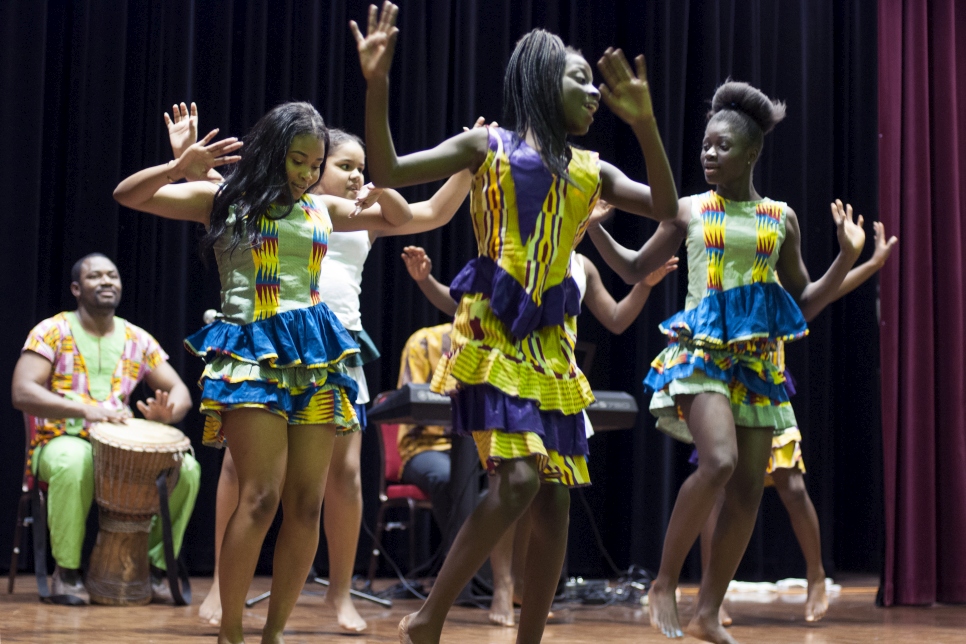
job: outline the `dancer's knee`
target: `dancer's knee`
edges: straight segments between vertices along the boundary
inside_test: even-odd
[[[784,470],[777,470],[773,474],[773,480],[785,506],[804,506],[808,497],[807,490],[804,483],[804,479],[798,471]]]
[[[540,489],[540,477],[535,467],[524,461],[511,461],[499,466],[506,469],[501,479],[499,493],[501,502],[508,510],[521,512],[529,505]]]
[[[274,519],[280,500],[280,493],[276,486],[266,484],[247,485],[240,495],[238,511],[246,514],[252,522],[261,525],[270,524]]]
[[[715,487],[723,487],[731,478],[737,468],[737,451],[733,449],[720,448],[709,450],[707,454],[703,453],[699,454],[699,462],[698,473],[711,485]]]

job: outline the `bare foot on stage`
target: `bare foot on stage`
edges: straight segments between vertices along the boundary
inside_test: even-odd
[[[222,614],[222,609],[220,599],[220,593],[217,579],[216,579],[200,607],[199,608],[199,617],[213,626],[220,626]]]
[[[513,594],[511,589],[504,584],[495,584],[491,604],[489,615],[489,621],[496,625],[512,627],[514,624]]]
[[[825,615],[828,609],[829,602],[826,589],[826,584],[824,574],[821,579],[809,580],[808,585],[808,592],[805,610],[806,621],[811,622],[816,622],[822,619]]]
[[[337,620],[340,627],[344,630],[351,633],[360,633],[367,629],[367,623],[359,614],[349,596],[341,597],[329,597],[330,593],[326,593],[325,604],[336,612]]]
[[[700,617],[696,615],[689,624],[686,630],[688,634],[700,640],[717,644],[739,644],[725,629],[719,621],[719,614],[710,619]]]
[[[723,605],[719,608],[719,621],[721,625],[727,627],[732,625],[733,621],[729,614],[727,612]]]
[[[284,644],[284,639],[283,634],[279,633],[274,635],[263,634],[261,641],[261,644]]]
[[[418,623],[419,612],[405,616],[399,623],[398,630],[400,644],[439,644],[441,627],[434,631],[434,627],[430,625]]]
[[[656,583],[651,586],[648,595],[648,606],[650,622],[653,627],[659,630],[669,638],[679,638],[683,637],[677,610],[674,589],[668,589]]]

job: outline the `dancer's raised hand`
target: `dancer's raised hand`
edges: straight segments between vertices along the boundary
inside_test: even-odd
[[[197,142],[198,134],[198,111],[195,102],[190,103],[190,113],[188,107],[183,101],[180,105],[176,104],[172,106],[172,114],[164,113],[164,120],[167,127],[174,158],[179,158],[187,148]]]
[[[873,222],[875,247],[871,261],[880,267],[883,267],[891,253],[892,249],[899,241],[896,236],[889,237],[887,242],[883,222]]]
[[[652,287],[656,285],[669,273],[677,270],[679,262],[679,258],[675,256],[670,259],[659,268],[648,274],[643,281],[647,286]]]
[[[398,13],[398,6],[386,0],[380,11],[374,4],[369,6],[367,33],[363,36],[356,21],[350,21],[349,25],[356,42],[363,75],[367,81],[380,78],[388,78],[397,38],[399,31],[395,24]]]
[[[403,249],[402,258],[410,275],[416,282],[420,282],[428,278],[432,270],[432,261],[423,248],[414,246],[408,246]]]
[[[603,199],[599,198],[594,208],[588,221],[588,228],[601,225],[610,219],[613,215],[615,211],[615,207]]]
[[[598,67],[605,81],[599,87],[603,101],[621,119],[631,125],[654,117],[652,102],[647,79],[645,59],[643,55],[637,56],[635,60],[637,71],[636,76],[621,49],[608,48],[598,62]]]
[[[859,257],[865,241],[865,232],[863,226],[864,220],[863,215],[859,215],[857,221],[853,221],[853,210],[850,204],[843,205],[842,201],[838,199],[830,205],[836,228],[837,236],[841,251],[849,255],[854,259]]]
[[[242,147],[243,143],[233,136],[213,143],[210,142],[217,134],[219,130],[215,128],[200,141],[188,147],[176,162],[176,166],[187,181],[201,181],[207,179],[209,170],[228,164],[235,163],[241,160],[241,156],[230,154]]]

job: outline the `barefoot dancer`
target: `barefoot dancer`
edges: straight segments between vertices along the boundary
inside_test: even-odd
[[[460,530],[424,607],[399,623],[402,642],[438,642],[450,605],[512,523],[529,511],[533,526],[527,557],[518,642],[540,641],[563,561],[568,523],[569,486],[589,484],[586,466],[587,445],[582,411],[592,400],[589,384],[576,366],[573,353],[575,315],[579,309],[576,286],[569,274],[570,255],[600,195],[620,209],[661,220],[675,217],[678,198],[657,129],[640,57],[636,78],[620,51],[607,51],[599,63],[607,84],[599,90],[593,85],[591,68],[579,53],[566,49],[559,38],[539,29],[518,41],[505,76],[505,122],[515,129],[488,128],[462,133],[429,150],[397,157],[388,127],[388,73],[398,30],[394,27],[397,8],[387,1],[380,16],[371,6],[367,38],[352,23],[368,88],[366,129],[371,177],[377,186],[402,186],[431,181],[467,168],[475,173],[470,206],[480,255],[453,281],[453,292],[461,296],[454,326],[452,353],[442,359],[434,377],[433,390],[453,392],[454,431],[474,435],[482,458],[492,473],[490,490]],[[644,153],[653,189],[632,181],[591,152],[570,147],[566,135],[587,133],[601,97],[633,128]]]
[[[773,436],[796,425],[780,371],[768,358],[779,340],[800,339],[807,331],[805,320],[831,302],[865,242],[861,215],[857,226],[840,202],[831,205],[841,252],[823,277],[812,283],[801,259],[799,225],[794,212],[786,204],[760,197],[753,184],[753,171],[765,134],[784,117],[785,108],[748,84],[727,82],[716,90],[700,156],[707,182],[717,187],[714,191],[681,199],[676,221],[663,224],[638,254],[622,252],[602,228],[590,232],[606,260],[625,280],[639,278],[648,258],[671,255],[685,236],[688,242],[689,292],[685,309],[660,325],[670,344],[654,361],[644,385],[655,393],[650,406],[661,429],[683,440],[694,441],[701,456],[698,468],[682,485],[667,530],[659,573],[650,591],[649,609],[652,625],[669,637],[682,637],[674,594],[683,562],[723,489],[725,498],[712,543],[709,570],[703,578],[696,611],[687,631],[697,638],[714,642],[734,642],[719,622],[719,611],[725,592],[750,538],[760,501]]]
[[[284,511],[275,551],[272,597],[261,641],[281,643],[285,623],[301,591],[317,549],[322,498],[336,434],[360,430],[353,404],[358,392],[343,363],[359,349],[318,294],[318,275],[330,232],[405,224],[412,216],[407,204],[393,191],[382,192],[377,205],[358,213],[354,202],[334,197],[315,197],[307,192],[318,181],[327,151],[328,133],[320,114],[308,103],[286,103],[271,110],[251,129],[243,157],[226,156],[242,145],[233,139],[210,143],[217,130],[189,147],[176,161],[145,169],[120,182],[114,197],[125,206],[167,218],[199,222],[206,226],[205,246],[215,252],[222,283],[222,318],[188,338],[185,344],[208,361],[202,376],[202,411],[207,414],[204,442],[217,446],[229,440],[239,484],[238,505],[228,522],[222,547],[219,580],[223,611],[218,643],[244,642],[242,623],[244,603],[264,537],[281,501]],[[220,187],[207,180],[213,167],[241,160]],[[168,185],[187,177],[188,183]]]

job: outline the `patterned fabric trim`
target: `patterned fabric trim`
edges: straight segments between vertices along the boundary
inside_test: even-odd
[[[563,456],[554,450],[547,450],[539,436],[530,432],[513,434],[492,430],[472,432],[483,465],[491,474],[501,462],[508,460],[536,457],[537,466],[541,473],[542,480],[547,483],[560,484],[569,487],[583,487],[591,484],[586,458],[582,456]]]

